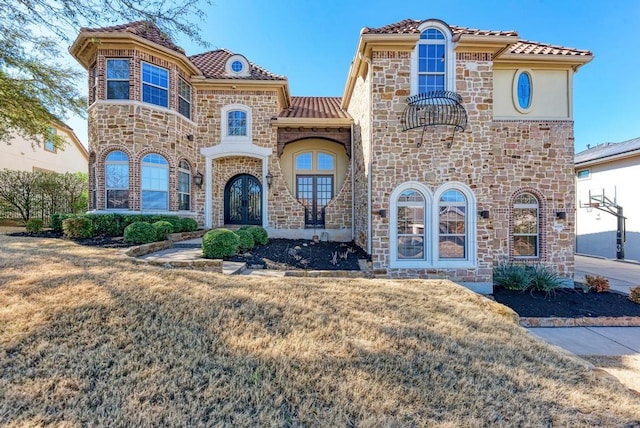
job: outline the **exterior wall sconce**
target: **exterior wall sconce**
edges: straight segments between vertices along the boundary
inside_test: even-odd
[[[567,213],[563,211],[558,211],[560,212],[556,212],[556,218],[560,220],[565,220],[566,218]]]
[[[202,187],[203,183],[203,174],[199,171],[197,171],[193,178],[194,184],[200,188]]]
[[[266,176],[265,178],[266,178],[267,185],[270,187],[272,183],[273,177],[273,176],[270,171],[269,171]]]
[[[380,209],[379,212],[380,217],[382,218],[386,218],[387,216],[387,210],[385,209]]]
[[[482,210],[478,212],[479,216],[484,219],[488,219],[490,218],[490,214],[489,210]]]
[[[190,134],[186,135],[186,137],[188,141],[192,141],[194,140],[194,136],[193,134]]]

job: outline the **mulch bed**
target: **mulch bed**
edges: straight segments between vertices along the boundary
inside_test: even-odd
[[[81,245],[105,248],[127,248],[136,245],[125,241],[123,237],[96,236],[96,237],[81,239],[73,239],[73,241]],[[67,239],[63,237],[62,232],[57,232],[50,230],[37,233],[18,232],[6,234],[9,236],[36,238],[44,238]]]
[[[224,259],[232,261],[245,262],[249,268],[262,268],[280,270],[302,269],[307,270],[359,270],[358,259],[364,259],[368,257],[366,253],[352,242],[346,243],[321,241],[317,242],[305,240],[277,239],[269,239],[268,244],[257,246],[249,252]]]
[[[522,317],[555,317],[568,318],[640,316],[640,305],[630,301],[626,295],[608,292],[604,293],[597,293],[593,292],[585,293],[580,289],[561,289],[549,295],[543,292],[517,291],[496,287],[493,294],[496,301],[509,307]]]

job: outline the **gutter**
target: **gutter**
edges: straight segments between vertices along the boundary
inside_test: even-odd
[[[612,155],[590,160],[581,162],[574,162],[575,168],[579,168],[602,164],[615,161],[633,157],[634,156],[640,155],[640,149],[634,149],[632,150]]]

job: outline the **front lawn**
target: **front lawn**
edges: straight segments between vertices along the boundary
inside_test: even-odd
[[[25,426],[188,426],[211,425],[248,426],[619,426],[640,424],[640,399],[616,382],[588,370],[581,363],[536,340],[514,323],[509,310],[446,281],[337,280],[300,278],[226,277],[214,273],[138,265],[119,257],[119,250],[85,247],[63,240],[0,236],[0,425]]]

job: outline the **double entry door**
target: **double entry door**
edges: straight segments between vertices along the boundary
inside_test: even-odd
[[[333,197],[333,176],[329,175],[296,175],[296,196],[298,200],[305,208],[305,227],[310,228],[324,228],[325,224],[325,207]]]
[[[224,198],[224,204],[225,208],[224,212],[225,224],[239,224],[262,225],[262,220],[261,208],[262,206],[262,188],[257,178],[248,174],[242,174],[232,178],[225,187]]]

